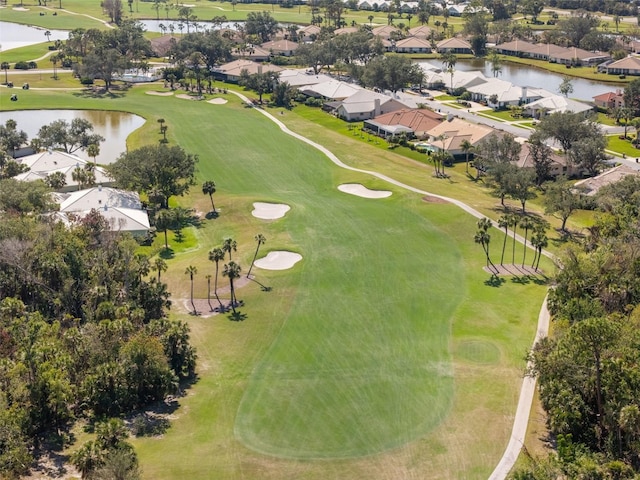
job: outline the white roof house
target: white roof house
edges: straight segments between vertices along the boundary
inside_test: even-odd
[[[296,88],[324,83],[332,80],[332,77],[324,74],[315,74],[307,70],[295,69],[287,69],[280,72],[279,77],[279,82],[285,82],[291,86]]]
[[[451,74],[443,70],[442,66],[438,66],[428,63],[420,63],[421,68],[425,71],[425,76],[424,83],[429,89],[431,86],[442,85],[449,87],[453,84],[453,89],[462,88],[468,89],[473,86],[482,84],[487,82],[488,78],[480,71],[468,71],[454,70],[453,75],[453,82],[452,82]]]
[[[46,176],[56,172],[62,172],[65,176],[66,182],[65,186],[59,191],[70,191],[78,189],[78,184],[73,178],[73,172],[77,167],[82,168],[91,163],[74,155],[59,151],[52,150],[21,157],[20,162],[28,167],[30,171],[17,175],[15,178],[22,181],[45,180]],[[102,167],[94,166],[95,184],[109,185],[113,183],[113,180]]]
[[[341,81],[332,80],[330,81],[305,87],[300,89],[301,93],[309,96],[331,100],[344,100],[358,91],[361,90],[361,87]]]
[[[142,206],[139,196],[137,192],[116,189],[108,187],[97,186],[92,188],[82,190],[60,195],[60,211],[67,212],[85,211],[93,208],[97,209],[105,206],[141,210]]]
[[[336,111],[338,116],[348,121],[354,121],[370,119],[382,114],[391,112],[405,108],[408,106],[399,100],[387,95],[369,90],[362,89],[344,100],[337,106]]]
[[[494,78],[488,78],[486,82],[479,85],[468,87],[467,90],[472,93],[472,99],[475,101],[487,101],[490,107],[499,108],[510,105],[527,104],[545,97],[553,96],[554,94],[543,89],[531,87],[521,87],[513,84],[507,81]],[[493,105],[489,100],[495,94],[497,98],[497,102]]]
[[[60,202],[60,212],[58,217],[68,223],[70,216],[84,217],[94,210],[98,212],[108,223],[111,231],[124,231],[136,234],[146,234],[150,228],[148,213],[142,209],[142,204],[136,192],[98,186],[92,188],[64,194],[57,194],[55,198]]]
[[[531,103],[526,106],[525,110],[533,116],[543,111],[548,114],[559,112],[568,112],[579,113],[586,112],[593,109],[593,106],[574,100],[570,99],[560,95],[553,95],[551,96],[542,98]]]

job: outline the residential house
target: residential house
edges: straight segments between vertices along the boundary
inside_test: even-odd
[[[262,48],[270,52],[274,55],[278,55],[285,56],[289,57],[294,55],[299,45],[298,43],[287,39],[282,39],[278,40],[270,41],[261,44]]]
[[[432,34],[434,33],[434,29],[424,25],[420,25],[409,29],[409,34],[414,37],[425,39],[431,38]]]
[[[334,33],[336,35],[340,35],[352,33],[356,33],[360,30],[358,29],[360,28],[353,26],[349,27],[343,27],[335,30]]]
[[[271,56],[271,52],[265,49],[258,45],[253,45],[249,44],[242,47],[237,47],[232,50],[232,55],[239,58],[244,59],[250,60],[256,62],[261,62],[268,61]]]
[[[125,231],[137,235],[146,235],[150,229],[148,214],[144,209],[137,193],[105,187],[98,186],[92,188],[64,194],[56,194],[54,198],[60,203],[60,210],[57,216],[68,223],[70,222],[72,217],[83,218],[93,210],[97,212],[104,217],[112,231]]]
[[[633,56],[629,56],[622,59],[615,61],[611,63],[606,66],[606,74],[623,75],[640,75],[640,58]]]
[[[620,108],[624,107],[624,95],[621,89],[617,89],[616,92],[607,92],[593,97],[594,102],[597,107],[609,110],[612,110],[616,108]]]
[[[243,71],[246,70],[249,75],[270,72],[281,72],[283,68],[270,64],[262,64],[246,59],[240,59],[228,63],[213,69],[212,71],[214,78],[219,80],[237,83],[241,76]]]
[[[387,40],[396,32],[399,32],[399,30],[396,26],[390,25],[383,25],[385,26],[374,27],[372,30],[373,35]]]
[[[511,41],[496,45],[495,50],[499,53],[506,55],[541,60],[568,65],[596,65],[606,61],[612,58],[607,53],[599,52],[590,52],[580,48],[572,47],[569,48],[547,43],[537,44],[518,39]]]
[[[298,90],[305,95],[316,98],[320,98],[328,101],[343,100],[362,89],[359,86],[336,80],[330,80],[330,81],[303,87]]]
[[[610,169],[606,170],[602,173],[596,176],[579,181],[575,183],[575,187],[579,187],[587,196],[595,196],[602,187],[615,183],[621,180],[626,176],[631,175],[640,175],[640,171],[634,169],[626,165],[622,164]]]
[[[297,88],[308,86],[315,85],[333,80],[330,76],[323,74],[317,74],[313,73],[313,70],[293,69],[285,69],[279,73],[279,81],[288,84],[292,87]]]
[[[19,159],[20,163],[27,166],[29,170],[16,176],[16,180],[27,181],[43,180],[49,175],[56,172],[61,172],[65,177],[65,186],[58,191],[63,192],[67,192],[80,189],[77,181],[73,179],[73,173],[76,168],[84,168],[91,163],[74,155],[55,150],[51,150],[22,157]],[[107,185],[113,185],[113,180],[102,167],[92,165],[96,184]]]
[[[579,176],[582,172],[564,155],[552,151],[550,158],[550,169],[549,173],[551,177],[556,178],[563,175],[568,177],[573,176]],[[535,166],[530,149],[530,144],[527,142],[523,142],[517,165],[522,168],[534,168]]]
[[[542,89],[529,87],[522,87],[515,85],[510,82],[494,78],[488,78],[486,82],[478,85],[472,86],[466,89],[472,94],[472,100],[479,102],[486,102],[487,105],[495,109],[505,108],[512,105],[525,105],[542,98],[546,96],[552,96],[553,94]],[[498,100],[494,103],[490,102],[492,98]]]
[[[321,28],[316,25],[310,25],[299,28],[298,32],[298,37],[300,42],[308,43],[314,41],[321,32]]]
[[[380,93],[365,89],[361,89],[340,102],[329,106],[334,108],[335,113],[338,117],[348,121],[359,121],[373,118],[382,114],[399,110],[408,107],[399,100],[390,96]]]
[[[462,88],[468,88],[473,86],[482,84],[487,82],[487,79],[481,71],[471,71],[453,70],[453,78],[450,72],[443,71],[442,66],[437,66],[427,62],[421,62],[420,65],[425,73],[423,84],[426,88],[440,88],[444,86],[455,89]]]
[[[434,128],[443,121],[443,116],[429,109],[406,109],[406,108],[376,116],[364,122],[364,129],[382,137],[387,138],[392,137],[403,132],[412,137],[423,139],[428,137],[427,132]]]
[[[489,127],[468,122],[458,118],[449,118],[427,132],[429,139],[430,150],[435,151],[444,150],[455,156],[459,157],[465,154],[462,148],[462,143],[466,140],[473,146],[475,146],[488,136],[497,132]]]
[[[559,112],[585,113],[593,110],[593,106],[581,102],[558,95],[553,95],[548,97],[544,97],[529,104],[525,108],[524,112],[535,118],[539,118],[544,115]]]
[[[398,53],[431,53],[431,47],[430,42],[424,39],[419,38],[415,37],[407,37],[407,38],[400,40],[395,43],[395,51]]]
[[[471,48],[471,44],[465,40],[457,37],[451,37],[453,38],[444,39],[437,43],[437,53],[469,54],[473,53]]]

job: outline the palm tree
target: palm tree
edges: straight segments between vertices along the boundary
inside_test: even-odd
[[[498,218],[498,225],[500,228],[504,228],[504,239],[503,244],[500,264],[503,265],[505,251],[508,235],[508,228],[511,223],[510,219],[508,214],[505,214]]]
[[[219,268],[219,262],[224,260],[225,254],[224,250],[218,247],[213,249],[209,253],[209,260],[215,262],[215,268],[214,289],[214,293],[222,311],[223,306],[219,298],[217,291],[218,278]]]
[[[57,65],[60,58],[59,54],[56,53],[50,57],[50,61],[53,65],[53,78],[57,80],[58,79],[57,72]]]
[[[155,219],[155,223],[156,229],[164,232],[165,242],[165,250],[168,250],[168,246],[167,231],[172,225],[174,221],[174,217],[173,213],[169,210],[163,209],[158,212]]]
[[[5,73],[5,84],[9,83],[8,82],[8,73],[7,73],[10,66],[9,62],[8,62],[5,61],[1,63],[0,67]]]
[[[510,221],[510,225],[512,228],[513,235],[512,250],[512,264],[516,265],[515,264],[515,257],[516,235],[516,231],[518,226],[520,222],[520,216],[514,213],[514,214],[509,215]]]
[[[251,265],[247,274],[247,278],[249,278],[252,269],[258,253],[259,249],[262,244],[266,243],[266,237],[265,237],[261,234],[257,234],[254,238],[256,239],[257,245]]]
[[[161,276],[161,272],[162,272],[166,271],[168,267],[166,262],[161,258],[157,257],[154,262],[154,268],[156,269],[157,273],[157,278],[158,282],[160,282]]]
[[[520,222],[519,226],[524,229],[525,233],[524,234],[524,241],[522,266],[523,268],[526,260],[527,241],[528,231],[535,226],[533,221],[529,216],[524,216]]]
[[[232,255],[231,253],[233,249],[233,251],[237,251],[237,242],[231,238],[225,238],[223,242],[222,249],[224,252],[228,252],[230,262],[232,259]]]
[[[96,157],[100,154],[100,148],[99,144],[93,143],[87,146],[87,155],[92,158],[93,158],[94,165],[96,161]]]
[[[474,148],[472,144],[467,140],[466,139],[461,142],[460,146],[461,150],[465,153],[466,167],[466,173],[468,174],[469,159],[469,155],[473,149]]]
[[[489,252],[490,236],[488,231],[492,226],[492,222],[487,218],[482,218],[477,222],[478,230],[474,237],[474,241],[482,246],[486,256],[486,265],[488,269],[490,264],[492,272],[498,272],[495,266],[491,261]]]
[[[231,305],[233,312],[236,313],[235,307],[236,301],[234,286],[234,279],[239,278],[241,269],[240,265],[239,265],[232,261],[228,262],[230,263],[224,265],[223,275],[229,278],[230,285]]]
[[[374,17],[373,15],[369,15],[368,18],[368,19],[370,23],[371,26],[372,24],[372,20],[373,22]]]
[[[210,308],[210,311],[213,311],[213,307],[211,306],[210,299],[210,290],[211,278],[212,278],[211,274],[207,274],[205,277],[207,280],[207,298],[208,304]]]
[[[206,194],[210,196],[213,212],[214,214],[217,213],[216,210],[213,200],[212,196],[216,191],[216,187],[214,181],[210,180],[204,182],[202,186],[202,190],[203,194]]]
[[[446,72],[450,74],[451,79],[450,88],[450,94],[453,94],[453,78],[455,70],[455,66],[457,62],[457,58],[455,54],[451,53],[444,53],[441,57],[442,62],[445,67]]]
[[[197,269],[194,265],[190,265],[185,269],[185,274],[189,275],[191,284],[190,295],[191,302],[193,309],[193,314],[197,313],[196,310],[193,297],[194,277],[195,274],[197,274]]]
[[[48,30],[47,29],[44,33],[44,34],[47,38],[47,41],[50,42],[51,32]]]

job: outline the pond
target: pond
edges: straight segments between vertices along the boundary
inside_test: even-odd
[[[14,23],[0,21],[0,50],[4,52],[8,50],[31,45],[40,43],[47,42],[47,38],[44,34],[47,30],[43,28],[23,25]],[[51,33],[50,40],[51,45],[56,40],[64,40],[68,39],[69,32],[61,30],[48,30]]]
[[[528,86],[542,88],[556,94],[564,76],[560,74],[524,65],[504,62],[501,66],[502,71],[498,78],[512,83],[519,86]],[[594,96],[619,89],[624,89],[624,84],[608,83],[571,77],[574,92],[569,97],[592,102]],[[462,71],[480,70],[486,77],[492,77],[491,63],[483,59],[458,59],[455,68]],[[426,62],[420,62],[442,67],[437,59]]]
[[[0,121],[3,125],[9,118],[17,121],[17,128],[26,132],[30,140],[36,136],[41,127],[59,119],[63,119],[70,123],[75,118],[84,118],[93,124],[95,133],[102,135],[106,140],[100,144],[100,154],[95,161],[100,164],[109,164],[114,162],[120,154],[126,151],[126,140],[130,133],[144,125],[145,119],[136,115],[120,112],[93,110],[20,110],[8,112],[0,112]],[[87,160],[92,160],[85,152],[78,150],[75,154]]]

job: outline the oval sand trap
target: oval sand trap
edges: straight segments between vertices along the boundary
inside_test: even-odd
[[[167,92],[151,91],[148,91],[144,92],[148,95],[161,96],[171,96],[175,93],[171,92]]]
[[[365,198],[384,198],[388,197],[392,195],[392,191],[373,190],[369,189],[364,186],[360,184],[343,184],[338,186],[338,189],[343,192]]]
[[[254,265],[259,268],[269,270],[285,270],[293,267],[298,261],[302,260],[302,256],[296,253],[287,251],[272,251],[267,254],[267,256],[255,261]]]
[[[201,100],[204,98],[202,97],[194,96],[186,94],[179,94],[175,97],[178,98],[188,100]]]
[[[257,218],[269,220],[281,218],[290,210],[290,206],[285,204],[278,204],[258,202],[253,202],[254,209],[251,214]]]
[[[225,104],[228,102],[226,99],[222,98],[215,98],[208,100],[207,103],[220,105]]]

